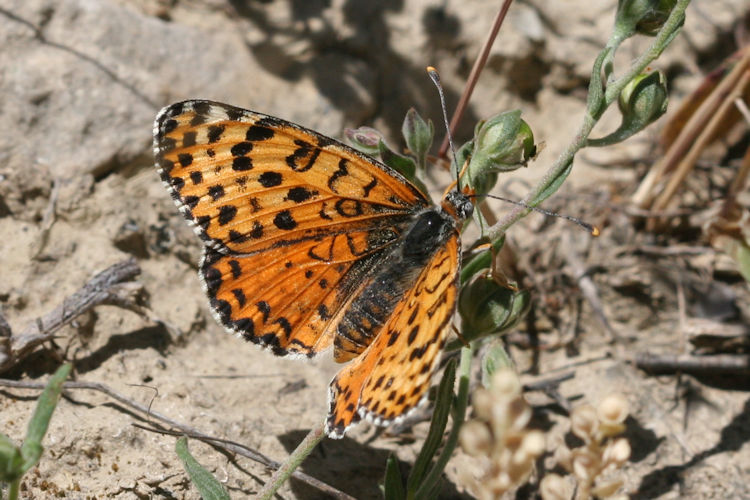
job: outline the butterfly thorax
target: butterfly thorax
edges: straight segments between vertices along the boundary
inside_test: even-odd
[[[456,191],[452,191],[445,198],[440,207],[430,207],[415,214],[411,223],[393,246],[389,256],[385,260],[385,266],[376,274],[358,297],[354,300],[339,324],[334,341],[334,359],[339,362],[344,362],[355,357],[364,351],[379,333],[396,306],[411,287],[426,265],[451,237],[457,234],[462,222],[472,213],[473,205],[466,196]],[[384,332],[389,336],[398,335],[402,332]],[[453,280],[456,276],[445,276],[444,279]]]

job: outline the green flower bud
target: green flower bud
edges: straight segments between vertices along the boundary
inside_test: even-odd
[[[519,291],[500,285],[491,277],[482,272],[472,277],[467,285],[462,288],[459,299],[458,309],[462,319],[462,335],[466,340],[470,341],[511,328],[519,322],[528,310],[530,303],[530,294],[526,291]]]
[[[677,0],[620,0],[618,6],[615,25],[615,30],[620,33],[623,39],[638,33],[649,36],[655,36],[666,21],[675,5]]]
[[[499,114],[484,122],[479,123],[475,131],[474,148],[468,170],[469,185],[482,195],[487,192],[495,185],[497,173],[511,171],[525,165],[537,153],[532,131],[526,122],[520,118],[521,113],[518,109]]]
[[[619,96],[618,104],[624,119],[643,124],[642,128],[656,120],[666,112],[668,101],[665,75],[660,71],[641,74],[628,83]]]
[[[405,139],[407,147],[415,157],[420,168],[424,167],[426,163],[426,155],[432,145],[434,134],[434,126],[431,120],[425,121],[414,108],[410,108],[407,113],[402,126],[402,133]]]
[[[369,155],[376,155],[379,151],[379,143],[383,141],[383,135],[375,129],[364,126],[356,129],[348,128],[344,128],[344,135],[351,144],[357,149]]]
[[[668,99],[666,84],[666,79],[663,73],[659,71],[641,74],[628,83],[619,96],[618,105],[623,117],[621,125],[616,131],[601,139],[588,139],[587,146],[604,146],[620,142],[640,131],[663,115],[667,111]]]

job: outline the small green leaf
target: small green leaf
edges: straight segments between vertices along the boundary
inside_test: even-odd
[[[526,165],[536,154],[536,147],[531,129],[525,121],[521,119],[521,110],[513,110],[497,114],[486,121],[480,123],[475,129],[474,145],[466,175],[466,184],[472,188],[480,195],[489,192],[497,181],[497,173],[502,172],[508,172]]]
[[[517,324],[527,312],[528,292],[511,289],[507,285],[499,283],[491,276],[481,273],[475,275],[461,290],[458,303],[458,310],[462,320],[462,333],[465,340],[470,342],[486,336],[499,333],[508,329]]]
[[[449,361],[445,368],[443,376],[439,385],[430,427],[426,438],[407,481],[407,491],[410,499],[418,489],[423,487],[422,482],[435,455],[442,444],[443,436],[452,407],[454,394],[454,385],[456,377],[456,361],[454,359]]]
[[[28,426],[27,435],[21,447],[21,452],[24,459],[23,472],[25,472],[36,464],[41,456],[43,450],[42,441],[48,429],[49,423],[60,397],[63,383],[71,371],[72,366],[68,363],[61,366],[50,379],[39,398],[34,412]]]
[[[587,139],[586,146],[606,146],[621,142],[640,131],[663,115],[667,111],[668,96],[665,75],[659,71],[653,71],[649,73],[642,73],[629,82],[621,92],[618,101],[619,109],[622,115],[622,121],[618,129],[602,138]]]
[[[230,497],[221,484],[213,475],[200,465],[190,453],[187,444],[187,438],[183,436],[177,440],[175,450],[191,480],[198,490],[201,496],[205,500],[230,500]]]
[[[425,121],[414,108],[410,108],[407,113],[402,126],[402,133],[406,142],[407,147],[416,159],[419,168],[422,169],[426,166],[426,155],[432,145],[434,134],[434,126],[431,120]]]
[[[602,80],[602,65],[612,49],[610,48],[605,48],[600,53],[595,61],[592,69],[587,102],[587,111],[594,119],[598,119],[606,108],[605,103],[604,88],[604,84]]]
[[[378,142],[378,151],[383,162],[387,165],[400,173],[410,180],[415,179],[416,169],[416,164],[412,159],[398,154],[390,149],[383,140]]]
[[[406,494],[404,488],[403,480],[400,473],[398,460],[392,452],[387,458],[384,483],[384,491],[383,491],[385,500],[406,500]]]
[[[572,170],[573,163],[573,159],[571,158],[569,163],[545,188],[536,198],[528,204],[532,206],[537,206],[546,199],[557,191]]]
[[[23,463],[23,457],[19,448],[15,443],[6,436],[0,433],[0,483],[4,482],[9,483],[18,479],[24,474]]]
[[[615,23],[616,30],[620,30],[629,36],[636,32],[643,35],[654,36],[657,34],[668,18],[672,10],[676,4],[676,0],[619,0],[618,7]]]
[[[491,267],[491,263],[493,251],[488,249],[475,256],[468,262],[462,265],[460,276],[460,281],[463,286],[472,277],[476,274]],[[505,234],[502,234],[492,245],[494,252],[498,252],[503,246],[505,239]]]

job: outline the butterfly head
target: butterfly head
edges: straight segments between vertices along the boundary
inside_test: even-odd
[[[462,222],[467,219],[473,214],[474,206],[470,198],[465,194],[455,189],[454,189],[447,192],[441,203],[441,208],[458,222]]]

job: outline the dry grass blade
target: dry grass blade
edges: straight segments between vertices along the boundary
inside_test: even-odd
[[[643,180],[631,199],[634,205],[644,209],[661,210],[669,200],[679,182],[689,170],[707,142],[714,137],[715,131],[721,124],[721,120],[717,120],[719,107],[725,113],[732,109],[722,104],[735,99],[748,84],[740,85],[741,79],[746,76],[750,63],[750,48],[746,48],[741,57],[733,68],[694,111],[688,103],[684,107],[693,113],[688,120],[680,110],[674,119],[680,127],[679,133],[668,131],[669,136],[676,135],[675,140],[668,139],[669,146],[665,154],[652,168]],[[676,169],[681,170],[681,175],[674,174],[670,179],[678,179],[671,188],[663,188],[668,176]],[[698,89],[696,99],[701,99],[706,89]],[[685,157],[689,154],[693,157],[689,163]],[[655,203],[656,197],[660,197],[660,201]],[[701,146],[697,147],[700,136]],[[687,119],[687,124],[681,125]],[[711,123],[707,126],[710,119]]]
[[[465,109],[472,94],[476,84],[489,56],[490,50],[493,44],[513,0],[504,0],[503,5],[496,17],[490,32],[475,62],[458,103],[450,123],[450,129],[449,134],[453,134],[463,115]],[[444,157],[448,149],[449,143],[449,136],[447,133],[438,151],[438,158]]]

